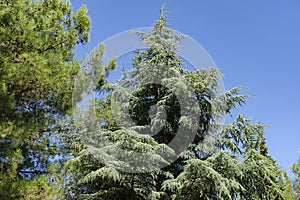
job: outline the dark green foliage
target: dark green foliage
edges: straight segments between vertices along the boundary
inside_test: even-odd
[[[69,113],[72,103],[72,97],[73,79],[79,68],[79,64],[74,58],[73,50],[76,44],[88,42],[90,19],[86,16],[87,10],[84,6],[74,13],[69,1],[57,0],[0,0],[0,122],[0,199],[48,199],[55,194],[58,184],[55,174],[59,166],[58,160],[63,158],[62,143],[59,142],[62,135],[66,134],[68,127],[64,124],[58,123]]]

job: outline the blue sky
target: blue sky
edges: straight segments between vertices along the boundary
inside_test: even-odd
[[[75,10],[84,3],[88,8],[92,23],[91,40],[89,44],[76,48],[76,56],[80,58],[86,55],[88,51],[93,48],[102,41],[115,34],[126,30],[151,26],[158,17],[160,6],[166,2],[170,26],[182,33],[189,35],[205,48],[224,75],[223,81],[226,89],[238,86],[245,86],[243,93],[254,94],[254,98],[248,100],[247,105],[237,111],[253,119],[269,126],[266,131],[267,140],[271,156],[273,156],[284,169],[289,170],[291,165],[298,159],[300,151],[300,106],[300,0],[251,0],[246,1],[234,0],[223,1],[219,0],[193,0],[181,1],[169,0],[165,1],[159,0],[130,0],[126,1],[114,0],[71,0]]]

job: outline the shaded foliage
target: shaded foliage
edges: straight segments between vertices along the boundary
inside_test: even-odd
[[[57,0],[39,0],[35,1],[29,0],[0,0],[0,7],[0,127],[0,199],[48,199],[55,194],[59,183],[56,175],[60,165],[59,161],[63,159],[61,136],[67,133],[68,126],[59,121],[65,119],[71,108],[73,81],[74,76],[79,69],[79,64],[74,58],[74,49],[77,44],[88,42],[90,21],[87,15],[87,9],[83,6],[77,11],[73,11],[69,1]]]

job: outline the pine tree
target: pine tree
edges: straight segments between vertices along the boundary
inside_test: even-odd
[[[57,194],[58,185],[56,172],[63,158],[61,137],[68,132],[63,124],[59,124],[60,120],[65,119],[72,106],[72,90],[74,76],[79,69],[79,64],[74,58],[74,49],[76,44],[88,42],[90,21],[87,15],[87,9],[83,7],[73,12],[69,1],[59,0],[0,0],[0,121],[0,199],[49,199]]]
[[[86,135],[82,142],[89,145],[82,145],[76,158],[70,161],[67,166],[72,180],[78,183],[69,187],[68,198],[81,199],[230,199],[283,199],[283,192],[279,182],[280,171],[275,161],[269,156],[264,135],[264,125],[256,123],[240,114],[231,124],[219,124],[219,119],[230,114],[235,107],[244,104],[248,95],[240,95],[240,87],[233,88],[219,95],[218,81],[221,74],[218,69],[214,68],[198,70],[187,70],[184,63],[176,53],[178,47],[183,36],[168,28],[164,9],[162,9],[159,20],[154,23],[152,33],[139,33],[141,43],[146,45],[146,49],[138,49],[132,60],[132,70],[126,71],[122,79],[114,86],[107,81],[100,81],[96,89],[98,93],[106,91],[106,95],[99,99],[94,99],[97,109],[97,118],[101,121],[96,125],[91,123],[83,129],[78,128],[76,133]],[[139,165],[130,155],[144,152],[148,157],[139,157]],[[168,145],[181,130],[182,137],[173,145]],[[92,139],[105,137],[109,139],[110,143]],[[191,142],[187,149],[183,149],[187,141]],[[105,67],[101,65],[99,71],[105,71]],[[226,106],[220,106],[220,102],[224,102]],[[100,142],[105,147],[96,146]],[[179,155],[173,161],[174,155]],[[142,172],[144,173],[133,173],[133,171]],[[97,60],[101,61],[101,54]],[[154,167],[164,166],[160,169]],[[191,134],[193,139],[189,141]]]

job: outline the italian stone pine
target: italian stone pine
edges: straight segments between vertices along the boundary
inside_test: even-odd
[[[57,196],[57,191],[59,187],[57,168],[63,157],[61,138],[66,132],[67,127],[58,122],[66,117],[71,107],[73,79],[79,68],[79,64],[74,58],[73,52],[76,45],[88,41],[90,20],[87,16],[87,9],[83,6],[77,11],[73,11],[69,1],[59,0],[0,0],[0,199],[49,199]]]
[[[109,138],[110,142],[108,148],[97,148],[91,140],[88,145],[81,145],[77,152],[77,156],[66,165],[71,183],[67,189],[67,198],[74,199],[203,199],[258,199],[283,199],[283,195],[279,180],[280,176],[279,168],[273,159],[269,156],[264,133],[264,126],[260,123],[255,123],[240,114],[231,124],[219,124],[220,118],[230,115],[236,106],[244,104],[248,95],[240,95],[241,88],[237,87],[219,94],[218,81],[221,74],[217,68],[212,68],[205,70],[186,70],[184,61],[175,53],[183,36],[168,27],[164,9],[161,10],[160,17],[154,24],[151,33],[138,33],[140,40],[146,47],[137,50],[132,60],[132,69],[125,72],[123,78],[114,85],[108,82],[104,75],[95,89],[99,94],[95,100],[97,111],[98,126],[91,125],[84,130],[77,128],[77,134],[88,134],[91,138],[104,137]],[[141,166],[135,164],[133,159],[121,164],[121,159],[127,156],[123,151],[113,152],[115,148],[126,149],[130,153],[151,153],[147,160],[142,158],[138,161],[144,163],[143,167],[150,168],[157,163],[166,163],[163,168],[140,173],[124,172],[121,167],[139,171]],[[195,129],[196,133],[187,149],[171,148],[166,145],[175,138],[178,129],[188,127],[193,121],[197,124],[190,129]],[[182,105],[179,98],[186,100],[189,90],[197,106],[189,108],[189,113],[182,113]],[[118,90],[118,98],[128,97],[128,91],[121,88],[130,88],[131,96],[130,101],[118,106],[114,105],[114,91]],[[138,81],[142,80],[148,83],[149,73],[157,73],[161,79],[151,84],[137,85]],[[179,153],[179,157],[172,163],[158,152],[163,149],[169,153]],[[94,68],[95,63],[90,62],[92,70],[109,71],[101,64]],[[179,97],[170,90],[174,86],[180,91],[183,97]],[[90,60],[101,61],[102,53]],[[196,113],[198,117],[193,119],[187,116],[192,113]],[[188,137],[191,132],[185,130],[184,135]],[[114,162],[107,163],[101,161],[109,159]],[[223,102],[226,106],[221,106],[217,103]],[[211,136],[215,136],[214,140],[208,140]]]

